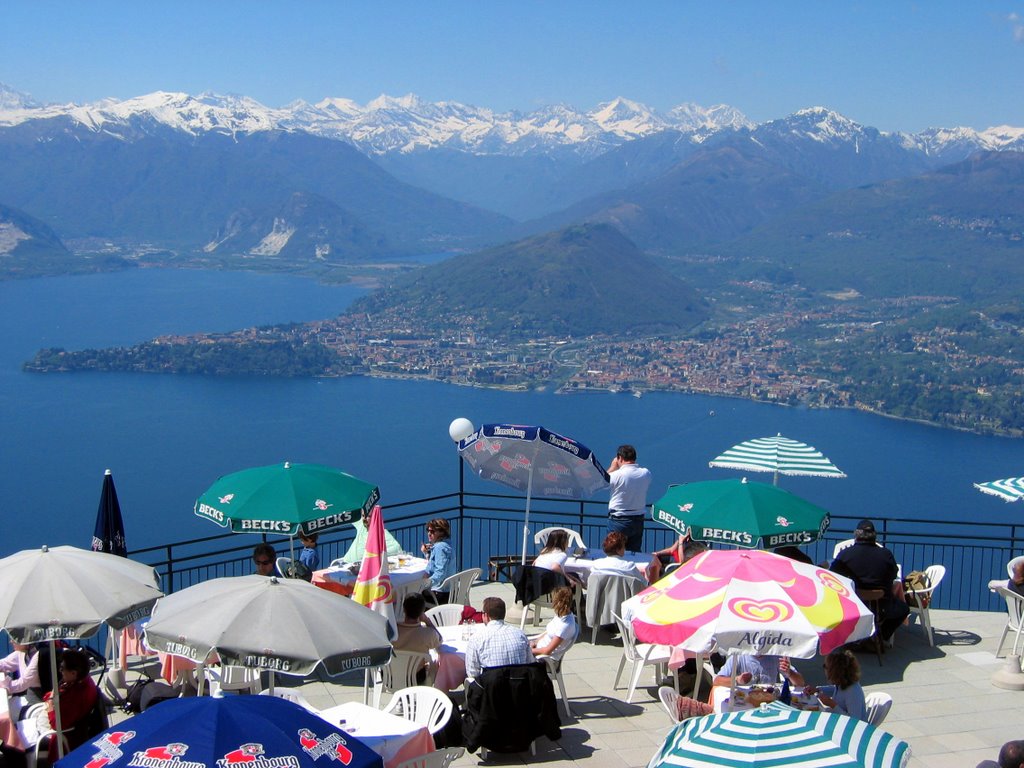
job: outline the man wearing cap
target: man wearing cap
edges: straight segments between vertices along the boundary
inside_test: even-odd
[[[854,533],[854,544],[840,551],[831,565],[831,570],[852,580],[858,589],[882,589],[885,595],[880,602],[880,625],[878,630],[883,640],[888,640],[909,614],[909,608],[905,602],[893,596],[892,587],[898,575],[898,567],[892,552],[885,547],[877,544],[875,528],[872,521],[864,519],[859,523]]]

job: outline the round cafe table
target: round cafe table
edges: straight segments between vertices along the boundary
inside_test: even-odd
[[[465,657],[469,638],[484,625],[480,624],[462,624],[458,625],[437,627],[443,642],[437,651],[431,654],[437,662],[438,667],[434,682],[434,687],[443,691],[455,690],[463,685],[466,679]]]
[[[388,557],[388,570],[396,605],[400,606],[406,596],[415,591],[421,591],[429,587],[430,580],[426,573],[427,559],[411,557],[406,560],[404,565],[398,566],[399,559],[395,557]],[[314,571],[312,575],[312,584],[345,596],[351,596],[358,576],[358,567],[354,568],[347,565]]]

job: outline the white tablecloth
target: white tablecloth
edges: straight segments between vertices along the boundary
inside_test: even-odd
[[[469,637],[484,625],[480,624],[467,624],[465,625],[444,626],[437,629],[442,638],[442,644],[436,653],[438,665],[434,686],[440,690],[449,691],[460,687],[466,679],[465,658]]]
[[[373,708],[358,702],[349,702],[320,712],[320,717],[356,738],[382,757],[386,768],[393,768],[407,760],[435,750],[434,740],[428,729],[403,718]]]
[[[395,598],[396,612],[400,612],[402,602],[407,595],[415,591],[421,591],[430,587],[430,580],[426,574],[427,559],[411,557],[404,566],[399,566],[395,557],[389,557],[389,573]],[[358,574],[358,569],[354,572],[347,567],[320,569],[313,574],[313,583],[349,596],[354,588]]]

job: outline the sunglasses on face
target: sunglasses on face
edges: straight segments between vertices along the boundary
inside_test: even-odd
[[[272,562],[269,560],[262,559],[258,559],[253,561],[258,565],[268,565]]]

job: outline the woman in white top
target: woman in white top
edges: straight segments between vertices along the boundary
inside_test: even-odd
[[[646,567],[625,558],[626,535],[614,530],[606,535],[602,547],[606,557],[595,560],[591,566],[594,571],[612,572],[643,579],[649,583],[655,582],[660,574],[660,562],[655,556],[651,556],[651,561]]]
[[[544,633],[530,642],[531,648],[534,656],[549,656],[556,659],[560,658],[573,643],[578,632],[578,627],[575,616],[572,612],[573,593],[569,587],[559,587],[552,591],[552,604],[556,615],[551,620],[546,627]]]
[[[556,529],[550,532],[544,547],[533,563],[534,566],[557,572],[562,572],[564,564],[568,556],[567,552],[569,539],[567,531],[560,529]]]

